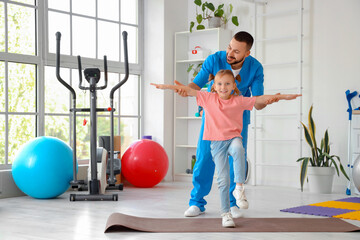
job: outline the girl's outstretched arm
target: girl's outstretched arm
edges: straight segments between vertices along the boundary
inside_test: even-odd
[[[292,100],[297,98],[298,97],[303,96],[300,94],[277,94],[275,95],[266,95],[256,96],[255,107],[256,109],[260,110],[266,106],[275,102],[277,102],[280,100]]]
[[[182,91],[186,92],[187,96],[194,96],[196,97],[198,90],[196,90],[187,86],[181,85],[175,85],[161,84],[149,83],[159,89],[168,89],[176,91]],[[177,83],[177,81],[174,82]]]

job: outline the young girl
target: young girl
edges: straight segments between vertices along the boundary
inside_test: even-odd
[[[199,91],[186,86],[158,84],[150,83],[159,89],[171,89],[177,91],[185,91],[188,96],[195,96],[198,105],[203,107],[206,113],[203,139],[211,141],[211,152],[217,171],[217,177],[218,187],[220,191],[222,223],[223,227],[235,227],[230,210],[229,190],[230,186],[230,179],[228,155],[233,156],[234,180],[237,186],[233,192],[237,205],[247,207],[247,202],[243,186],[245,179],[245,151],[243,147],[241,136],[243,115],[243,110],[251,110],[255,106],[256,109],[261,109],[267,105],[280,100],[292,100],[302,95],[296,94],[289,94],[265,95],[254,97],[247,97],[239,96],[240,93],[236,85],[232,70],[220,70],[216,75],[210,92]]]

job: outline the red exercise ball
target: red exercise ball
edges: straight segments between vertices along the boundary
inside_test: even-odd
[[[166,153],[164,149],[161,145],[154,141],[146,139],[142,139],[134,142],[128,148],[125,152],[121,159],[122,173],[126,179],[132,184],[137,187],[148,188],[152,187],[158,184],[165,176],[168,170],[169,164],[168,158]]]

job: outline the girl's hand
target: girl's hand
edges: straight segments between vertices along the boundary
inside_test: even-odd
[[[158,89],[166,89],[164,85],[163,84],[159,84],[151,83],[149,84],[154,86]]]
[[[278,93],[274,95],[270,95],[265,101],[266,105],[273,104],[271,103],[278,102],[280,100],[292,100],[297,98],[298,97],[303,96],[300,94],[282,94]]]
[[[282,99],[287,100],[292,100],[297,98],[298,97],[302,96],[302,94],[283,94],[282,97]]]

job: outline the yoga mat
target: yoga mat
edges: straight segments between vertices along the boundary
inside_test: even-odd
[[[351,198],[338,199],[338,200],[322,202],[313,204],[290,208],[280,210],[280,211],[301,214],[306,214],[320,216],[338,218],[348,219],[355,220],[360,220],[360,197],[349,197]]]
[[[127,215],[119,213],[114,213],[109,216],[106,224],[105,233],[110,232],[136,231],[145,232],[351,232],[360,231],[360,228],[337,218],[240,218],[234,219],[236,226],[235,228],[224,228],[221,224],[221,218],[146,218]]]

